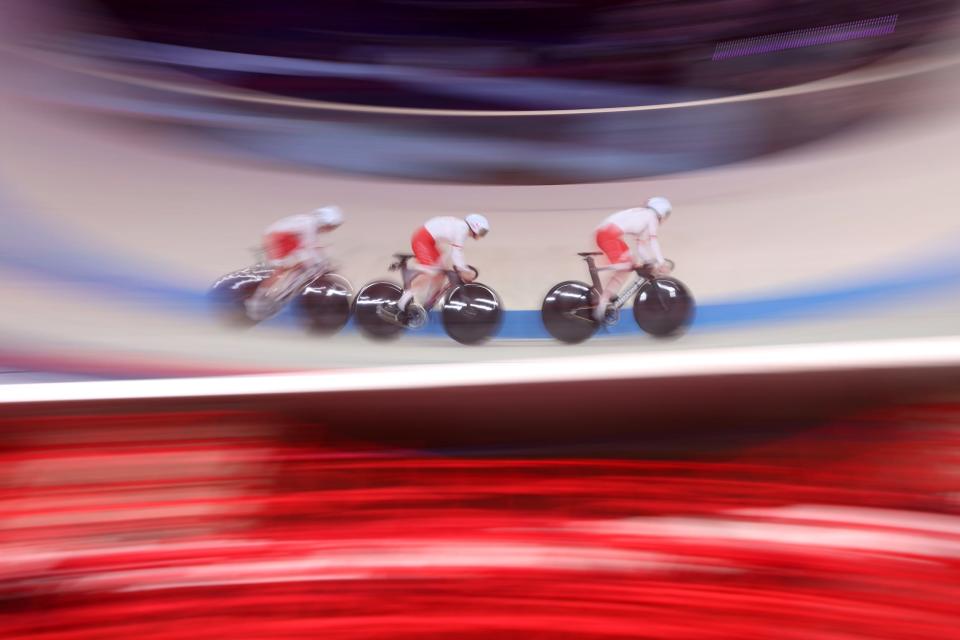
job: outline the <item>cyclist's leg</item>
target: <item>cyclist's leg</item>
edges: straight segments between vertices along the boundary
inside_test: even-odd
[[[265,236],[263,242],[264,252],[269,264],[274,270],[270,277],[261,282],[254,293],[244,303],[250,318],[258,321],[271,314],[273,302],[282,292],[286,288],[290,286],[290,282],[299,275],[300,257],[298,253],[300,249],[300,238],[298,234],[285,232],[273,232]]]
[[[416,290],[418,287],[418,281],[419,281],[428,275],[423,273],[418,273],[417,275],[413,276],[408,287],[404,289],[397,303],[398,307],[401,312],[405,310],[410,301],[414,299]]]
[[[398,306],[401,311],[405,310],[410,301],[419,300],[425,304],[430,300],[443,285],[445,281],[445,275],[442,270],[436,269],[430,269],[429,271],[425,270],[418,274],[411,280],[410,287],[404,291],[398,302]]]
[[[432,273],[425,273],[423,278],[419,279],[422,283],[418,288],[419,295],[415,298],[420,300],[424,306],[429,304],[446,283],[446,273],[440,269]]]
[[[443,274],[440,264],[440,252],[436,245],[436,241],[429,233],[425,227],[421,227],[414,234],[411,240],[412,250],[422,271],[411,280],[410,285],[402,294],[398,304],[400,311],[405,310],[410,301],[418,297],[425,302],[429,300],[438,285],[438,279],[442,284]],[[419,291],[422,296],[415,296]]]
[[[320,273],[323,266],[317,259],[314,253],[308,249],[297,249],[281,259],[274,262],[277,269],[269,285],[260,287],[271,297],[276,300],[285,299],[294,293],[298,289],[306,285],[308,281]]]
[[[329,272],[332,267],[332,263],[324,251],[317,247],[303,248],[299,253],[298,258],[305,271],[307,276],[312,278]]]
[[[287,272],[297,266],[301,260],[298,253],[301,249],[300,244],[301,240],[299,234],[287,232],[275,232],[265,235],[263,242],[264,252],[268,263],[274,270],[270,278],[261,283],[261,289],[265,290],[278,280],[283,278]]]
[[[594,319],[602,320],[611,301],[621,290],[632,269],[633,263],[629,248],[623,239],[623,232],[617,226],[611,225],[597,231],[597,245],[604,253],[609,261],[612,272],[600,293],[600,298],[597,306],[594,310]]]
[[[605,285],[600,295],[597,306],[594,310],[594,318],[601,321],[605,316],[607,309],[620,292],[631,271],[631,267],[628,262],[624,269],[615,269]]]

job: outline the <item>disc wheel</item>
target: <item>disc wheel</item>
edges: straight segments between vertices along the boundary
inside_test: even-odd
[[[374,339],[383,340],[395,337],[402,332],[404,328],[386,321],[377,314],[378,306],[385,303],[398,301],[402,294],[401,287],[392,282],[378,281],[366,285],[358,293],[354,301],[354,317],[358,327],[363,334]]]
[[[663,338],[681,335],[692,322],[695,314],[695,300],[682,282],[672,278],[660,278],[645,283],[636,294],[633,308],[634,318],[642,330],[655,337]]]
[[[310,332],[322,335],[331,335],[341,330],[350,319],[352,287],[347,279],[340,275],[331,273],[319,277],[305,287],[297,299],[297,311],[302,323]]]
[[[227,274],[216,281],[209,291],[208,298],[217,318],[228,325],[242,328],[258,324],[248,316],[245,304],[246,300],[256,291],[258,286],[273,273],[272,269],[265,267],[251,267]]]
[[[592,337],[600,325],[593,319],[593,310],[599,297],[595,289],[588,284],[578,281],[566,281],[554,286],[545,297],[541,309],[541,317],[545,328],[552,337],[562,342],[573,344],[582,342]]]
[[[485,342],[498,332],[502,323],[503,311],[502,304],[497,293],[485,285],[473,282],[461,285],[452,290],[445,298],[442,309],[442,316],[444,328],[450,337],[461,344],[473,345]]]

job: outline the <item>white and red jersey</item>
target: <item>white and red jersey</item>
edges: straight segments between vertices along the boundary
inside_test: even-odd
[[[308,213],[292,215],[279,220],[267,227],[264,234],[264,243],[268,260],[276,266],[290,267],[300,263],[313,262],[321,262],[325,259],[323,248],[320,244],[321,234],[316,216]]]
[[[470,233],[469,225],[462,219],[451,216],[442,216],[429,219],[423,226],[433,238],[439,247],[443,245],[449,246],[449,254],[452,264],[459,269],[467,269],[463,254],[463,246]]]
[[[657,236],[660,223],[660,219],[654,210],[644,207],[637,207],[620,211],[610,215],[596,228],[598,232],[608,229],[612,226],[618,228],[624,236],[630,236],[635,239],[636,255],[643,261],[648,262],[653,261],[660,265],[664,260]]]

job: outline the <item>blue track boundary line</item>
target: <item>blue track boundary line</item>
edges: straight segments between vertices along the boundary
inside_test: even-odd
[[[7,231],[0,240],[0,265],[22,270],[56,282],[77,284],[116,296],[136,304],[160,305],[187,313],[211,315],[209,293],[169,284],[156,278],[136,273],[136,269],[113,258],[77,246],[66,235],[39,222],[40,218],[11,213],[18,210],[0,199],[0,216]],[[793,294],[698,305],[694,329],[700,331],[772,324],[803,318],[823,319],[830,316],[905,304],[914,298],[960,287],[960,252],[951,249],[947,254],[928,259],[923,266],[915,264],[908,270],[887,267],[888,274],[880,273],[866,281],[835,284],[820,291],[810,290]],[[497,337],[501,339],[530,340],[551,339],[542,324],[538,309],[505,310],[503,325]],[[632,312],[628,304],[623,310],[620,323],[603,331],[599,335],[632,335],[641,332],[630,317]],[[268,323],[274,326],[296,326],[295,314],[289,309]],[[428,336],[445,335],[434,311],[430,324],[417,334]],[[687,282],[689,286],[696,298],[696,284]]]

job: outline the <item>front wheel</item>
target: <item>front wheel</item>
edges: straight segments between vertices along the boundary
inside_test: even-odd
[[[542,304],[541,315],[544,326],[550,335],[557,340],[570,344],[580,343],[592,337],[599,327],[593,316],[593,310],[599,299],[597,291],[588,284],[577,281],[567,281],[556,285],[548,292]]]
[[[652,336],[661,338],[679,335],[692,323],[695,313],[695,301],[683,283],[672,278],[658,278],[643,284],[636,295],[633,308],[634,318],[641,329]]]
[[[362,333],[368,337],[380,340],[390,339],[398,335],[403,331],[404,327],[387,322],[377,312],[378,306],[390,302],[397,302],[402,294],[402,288],[395,283],[386,281],[377,281],[365,285],[358,293],[354,301],[354,315],[357,325]]]
[[[297,310],[304,325],[311,332],[323,335],[334,334],[343,328],[349,319],[351,310],[351,297],[353,290],[348,280],[341,275],[329,273],[317,278],[304,287],[297,299]]]
[[[446,296],[442,308],[443,325],[448,335],[457,342],[470,345],[484,342],[495,335],[501,326],[503,313],[502,303],[495,291],[485,285],[474,282],[457,286]]]

